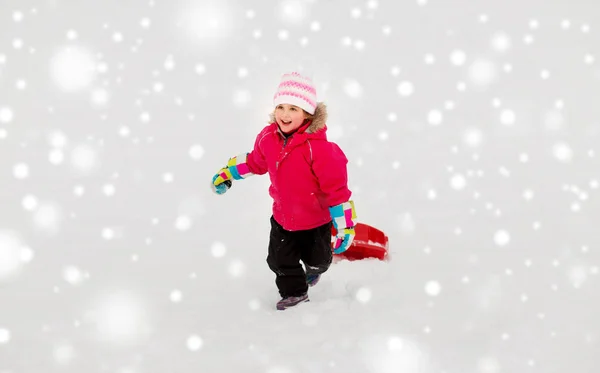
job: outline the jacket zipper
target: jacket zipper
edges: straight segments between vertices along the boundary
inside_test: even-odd
[[[284,137],[284,143],[283,141],[282,152],[283,150],[287,144],[289,138],[291,138],[291,136],[289,137],[282,136],[284,135],[281,136]],[[276,169],[278,169],[280,163],[278,160],[276,163]]]

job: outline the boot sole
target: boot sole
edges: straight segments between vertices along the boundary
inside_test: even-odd
[[[300,301],[291,305],[283,306],[278,305],[276,306],[277,310],[283,310],[294,307],[302,303],[309,302],[310,300],[308,297],[307,299]]]

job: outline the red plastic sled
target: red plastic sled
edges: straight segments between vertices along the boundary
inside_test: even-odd
[[[348,250],[341,254],[334,254],[334,256],[351,260],[358,260],[368,258],[375,258],[381,260],[388,260],[388,251],[389,239],[383,232],[366,224],[358,223],[355,227],[355,237]],[[335,228],[332,229],[334,236],[336,233]]]

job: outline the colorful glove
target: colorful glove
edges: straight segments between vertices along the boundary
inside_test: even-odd
[[[336,254],[341,254],[349,248],[355,236],[355,227],[357,219],[356,213],[353,201],[349,201],[329,208],[329,211],[332,218],[333,224],[337,231],[337,235],[332,236],[332,240],[333,252]]]
[[[253,175],[250,171],[246,162],[248,153],[242,153],[240,155],[230,158],[226,166],[219,170],[213,177],[211,186],[213,191],[218,194],[223,194],[230,188],[233,180],[241,180]]]
[[[232,186],[232,182],[231,180],[227,180],[222,183],[218,185],[215,186],[215,185],[211,183],[211,185],[213,192],[220,195],[225,193]],[[217,176],[216,174],[213,178],[213,183]]]

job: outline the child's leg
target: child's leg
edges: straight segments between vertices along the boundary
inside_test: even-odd
[[[303,238],[301,258],[305,265],[307,274],[315,275],[323,273],[328,270],[332,262],[331,235],[332,222],[326,224],[308,231],[306,233]]]
[[[282,297],[295,296],[299,296],[306,293],[308,289],[306,282],[305,274],[300,262],[301,252],[298,237],[294,232],[287,231],[271,217],[271,226],[269,246],[269,253],[267,258],[267,262],[270,268],[276,275],[276,284]]]

